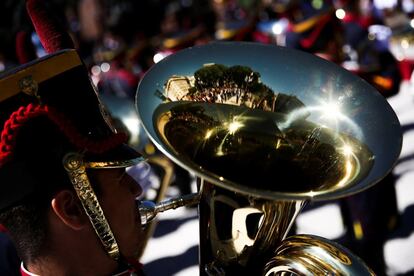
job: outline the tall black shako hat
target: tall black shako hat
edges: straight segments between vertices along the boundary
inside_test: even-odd
[[[18,67],[0,76],[0,181],[1,185],[0,200],[0,212],[22,203],[33,197],[44,197],[52,194],[66,185],[72,185],[77,193],[90,220],[109,255],[115,259],[119,259],[119,250],[115,239],[87,177],[86,170],[91,169],[125,167],[139,162],[141,158],[137,152],[126,145],[127,136],[116,132],[110,125],[110,119],[106,114],[88,75],[86,68],[79,57],[69,36],[59,25],[42,0],[27,0],[27,9],[39,38],[49,55]]]

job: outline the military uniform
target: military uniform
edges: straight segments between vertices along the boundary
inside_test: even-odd
[[[116,272],[111,276],[144,276],[144,274],[142,270],[142,265],[138,264],[135,265],[135,266],[124,269],[122,269],[118,272]],[[30,272],[24,267],[23,263],[22,262],[20,269],[21,276],[41,276]]]
[[[60,190],[70,189],[78,199],[84,212],[96,234],[104,252],[118,265],[117,275],[144,275],[136,260],[131,261],[123,255],[119,248],[117,238],[112,231],[98,197],[88,177],[88,171],[99,169],[125,168],[141,161],[142,156],[126,144],[126,135],[116,132],[91,83],[87,70],[79,57],[69,36],[53,19],[53,15],[49,13],[43,1],[27,0],[27,8],[37,33],[41,39],[44,47],[49,54],[44,57],[32,61],[0,75],[0,180],[2,188],[0,195],[0,220],[7,228],[18,249],[19,254],[28,254],[18,239],[26,229],[19,228],[24,217],[9,216],[18,209],[27,208],[27,206],[48,204]],[[32,275],[21,265],[21,275]]]

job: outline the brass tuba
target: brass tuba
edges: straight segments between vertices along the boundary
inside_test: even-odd
[[[360,259],[341,246],[323,238],[309,235],[286,236],[299,212],[308,201],[334,199],[360,192],[375,184],[391,170],[401,150],[402,136],[398,119],[384,98],[370,85],[339,66],[312,55],[282,47],[250,43],[224,42],[189,48],[168,57],[151,68],[139,84],[136,99],[137,110],[144,128],[155,145],[174,162],[198,176],[199,193],[155,204],[144,202],[139,205],[143,223],[148,223],[158,212],[197,202],[200,222],[200,240],[199,253],[200,275],[317,275],[322,274],[359,275],[374,274]]]

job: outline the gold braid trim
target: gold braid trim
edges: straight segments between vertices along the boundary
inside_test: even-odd
[[[141,162],[146,160],[142,157],[138,157],[138,158],[127,160],[116,161],[96,162],[84,162],[84,166],[87,168],[95,169],[99,169],[118,168],[123,168],[132,166],[137,164]]]
[[[68,173],[69,177],[86,213],[88,216],[92,224],[106,251],[112,259],[118,260],[120,256],[119,248],[109,224],[104,215],[103,211],[95,194],[92,188],[86,173],[86,168],[81,155],[74,153],[68,153],[63,160],[64,167]]]

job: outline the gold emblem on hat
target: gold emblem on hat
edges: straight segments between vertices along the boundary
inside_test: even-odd
[[[38,93],[37,95],[38,89],[38,84],[33,78],[30,74],[29,76],[23,77],[23,78],[19,80],[19,86],[21,91],[26,94],[33,96],[38,97]]]

